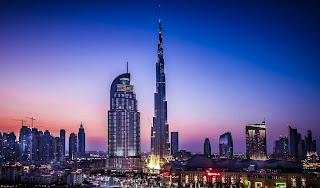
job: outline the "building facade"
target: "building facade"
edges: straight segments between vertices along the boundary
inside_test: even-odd
[[[285,135],[285,137],[280,136],[278,141],[277,139],[274,143],[274,149],[273,153],[276,155],[288,155],[288,139]]]
[[[219,142],[219,146],[220,158],[232,159],[233,157],[233,141],[232,137],[231,132],[228,132],[220,136]]]
[[[19,142],[20,144],[21,150],[20,148],[21,154],[21,161],[23,161],[27,162],[31,160],[32,156],[32,149],[31,147],[32,143],[32,139],[31,130],[30,128],[26,126],[22,126],[22,128],[20,130]]]
[[[265,121],[264,121],[260,124],[250,124],[246,125],[246,155],[247,159],[260,160],[266,160],[267,158],[267,151],[266,132]]]
[[[178,153],[179,149],[179,143],[178,136],[178,132],[171,132],[171,155],[174,156],[177,151]]]
[[[63,159],[65,156],[65,142],[66,138],[65,137],[66,133],[64,129],[61,129],[60,131],[60,135],[62,147],[62,151]]]
[[[82,123],[83,122],[81,122],[78,134],[78,156],[83,156],[85,153],[85,134],[84,129]]]
[[[205,140],[204,145],[204,155],[208,157],[211,157],[211,146],[208,136]]]
[[[163,164],[167,159],[170,155],[169,131],[169,125],[167,119],[167,112],[166,89],[166,85],[164,69],[163,46],[162,39],[162,35],[161,20],[159,17],[159,27],[158,34],[159,38],[158,49],[158,60],[156,63],[156,91],[154,95],[154,111],[153,124],[151,128],[151,154],[154,160],[151,162],[154,166],[158,166],[159,163]]]
[[[108,153],[109,151],[108,166],[109,168],[122,169],[132,169],[140,167],[140,112],[138,112],[138,104],[134,90],[134,86],[130,84],[130,73],[126,73],[120,75],[113,80],[110,91],[110,109],[108,112]]]
[[[292,128],[289,124],[288,129],[288,145],[289,155],[290,155],[297,158],[298,156],[298,146],[301,139],[301,134],[299,133],[298,132],[296,128]]]
[[[71,133],[69,137],[69,158],[70,160],[74,160],[78,157],[76,156],[77,154],[77,135],[75,133]]]

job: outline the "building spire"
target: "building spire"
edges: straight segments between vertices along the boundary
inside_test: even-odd
[[[128,72],[128,62],[127,60],[126,66],[127,74]]]
[[[159,6],[159,12],[158,10],[159,16],[159,24],[161,19],[160,8],[160,3]]]

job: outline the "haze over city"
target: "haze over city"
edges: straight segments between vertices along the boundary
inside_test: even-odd
[[[219,2],[213,3],[173,2],[161,1],[161,15],[167,90],[169,131],[179,131],[179,148],[195,152],[202,152],[204,139],[209,136],[213,152],[218,152],[218,144],[219,136],[228,131],[232,132],[235,152],[245,152],[245,124],[266,122],[268,154],[272,152],[273,142],[281,135],[287,135],[287,124],[297,128],[302,135],[306,134],[308,129],[312,129],[315,138],[319,144],[320,100],[319,54],[320,46],[319,7],[307,3],[303,4],[295,2],[290,4],[256,2],[252,3],[235,3]],[[26,117],[35,117],[35,126],[42,130],[49,129],[51,133],[58,135],[59,130],[64,128],[68,134],[78,131],[81,120],[86,131],[87,150],[107,150],[108,128],[109,93],[111,83],[116,76],[126,72],[126,62],[129,61],[129,70],[137,98],[141,115],[141,143],[142,151],[150,151],[150,122],[154,114],[155,68],[158,38],[158,1],[134,3],[130,1],[121,2],[109,1],[84,2],[76,4],[72,1],[63,4],[38,1],[31,4],[26,2],[17,4],[3,1],[0,7],[0,86],[0,125],[1,131],[18,133],[22,123],[14,120]]]

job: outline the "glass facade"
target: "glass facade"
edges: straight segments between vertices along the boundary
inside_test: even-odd
[[[220,136],[219,143],[220,158],[232,159],[233,157],[233,141],[232,137],[231,132],[228,132]]]
[[[120,74],[117,78],[115,78],[111,86],[110,93],[110,109],[108,113],[108,146],[109,158],[140,158],[140,114],[138,111],[138,106],[137,102],[136,95],[133,90],[133,85],[130,85],[130,73]],[[117,168],[128,168],[132,167],[130,162],[120,159],[115,160],[109,160],[110,167]]]
[[[263,120],[262,124],[250,124],[246,125],[246,155],[247,159],[260,160],[265,160],[267,159],[267,155],[266,136],[266,130],[265,123]]]
[[[174,156],[174,154],[178,152],[179,151],[179,147],[178,144],[179,146],[178,137],[178,132],[171,132],[171,155]]]
[[[151,155],[155,156],[155,158],[159,158],[161,162],[164,162],[166,158],[170,155],[169,131],[169,126],[167,120],[167,111],[166,90],[166,86],[164,68],[163,48],[162,43],[162,34],[161,21],[159,18],[159,32],[158,55],[158,60],[156,64],[156,92],[154,95],[154,112],[153,125],[151,129]]]
[[[208,138],[206,138],[204,144],[204,155],[208,157],[211,157],[211,146],[210,142]]]
[[[69,159],[71,160],[75,160],[77,156],[76,157],[77,151],[77,135],[75,133],[71,133],[69,139]]]
[[[85,154],[85,134],[84,129],[82,123],[83,122],[81,122],[78,134],[78,155],[81,156]]]

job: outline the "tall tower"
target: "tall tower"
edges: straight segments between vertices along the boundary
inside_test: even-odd
[[[246,125],[246,155],[247,159],[260,160],[266,160],[267,158],[266,132],[265,121],[263,121],[262,124],[250,124]]]
[[[61,129],[60,132],[60,137],[62,144],[61,142],[62,146],[62,155],[64,159],[65,156],[65,135],[66,133],[64,129]]]
[[[78,134],[78,152],[79,156],[81,156],[85,154],[85,134],[84,129],[82,123],[83,122],[81,122]]]
[[[167,120],[167,111],[166,90],[166,86],[164,68],[163,48],[162,41],[162,35],[161,20],[159,16],[159,28],[158,33],[159,37],[158,50],[158,60],[156,63],[156,91],[154,95],[154,110],[153,125],[151,129],[151,154],[153,158],[160,161],[162,164],[170,154],[169,131],[169,126]]]
[[[177,153],[179,150],[179,145],[178,136],[178,132],[171,132],[171,155],[174,156],[176,152]]]
[[[233,141],[232,137],[231,132],[228,132],[220,136],[219,142],[219,146],[220,158],[232,159],[233,157]]]
[[[77,135],[75,133],[71,133],[69,139],[69,158],[70,160],[74,160],[76,159],[77,147]]]
[[[204,155],[208,157],[211,157],[211,146],[208,136],[205,140],[204,145]]]
[[[110,109],[108,112],[108,150],[109,154],[108,163],[108,168],[115,169],[133,169],[140,168],[140,114],[138,111],[138,102],[136,98],[136,94],[134,92],[134,86],[130,84],[130,73],[127,72],[118,76],[113,81],[110,90]]]
[[[20,128],[20,133],[19,140],[21,147],[20,152],[21,150],[21,160],[29,162],[31,159],[32,150],[31,149],[31,129],[26,126],[22,126],[21,130]]]

